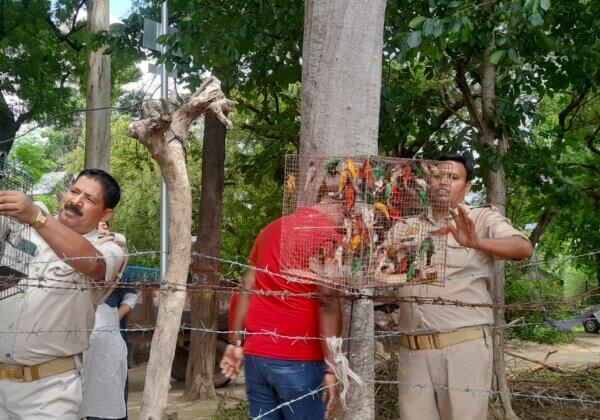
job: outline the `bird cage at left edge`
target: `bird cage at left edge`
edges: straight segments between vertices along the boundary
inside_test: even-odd
[[[26,287],[23,280],[27,281],[27,277],[29,273],[29,263],[37,245],[30,241],[31,227],[7,216],[0,216],[0,301],[19,293],[24,292]],[[31,194],[33,183],[28,174],[18,168],[13,164],[0,158],[0,190],[20,191],[25,194]]]
[[[452,166],[447,162],[372,156],[286,156],[280,260],[280,270],[290,281],[313,282],[339,288],[347,288],[414,285],[418,284],[443,285],[447,253],[447,235],[443,234],[448,222],[447,217],[434,217],[448,214],[450,195],[450,173]]]

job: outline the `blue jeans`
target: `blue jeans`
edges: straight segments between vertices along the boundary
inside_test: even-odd
[[[323,361],[294,361],[274,359],[245,355],[245,374],[246,390],[250,407],[250,416],[255,417],[265,413],[284,403],[301,397],[312,391],[322,387],[325,366]],[[321,403],[322,391],[313,395],[307,396],[264,417],[265,420],[323,420],[325,412],[325,404]]]

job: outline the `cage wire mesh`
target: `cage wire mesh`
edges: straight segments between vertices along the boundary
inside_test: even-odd
[[[19,286],[19,279],[28,276],[28,267],[31,256],[35,250],[35,245],[30,241],[31,227],[6,216],[0,216],[0,301],[23,291],[24,286]],[[23,171],[15,167],[12,163],[0,160],[0,190],[12,190],[30,194],[33,186],[32,179]]]
[[[434,234],[436,230],[447,226],[447,217],[436,223],[432,213],[446,214],[449,208],[451,163],[445,162],[373,156],[300,156],[290,155],[286,157],[280,264],[280,270],[294,280],[314,282],[340,288],[355,288],[425,284],[442,286],[445,275],[447,248],[447,236]]]

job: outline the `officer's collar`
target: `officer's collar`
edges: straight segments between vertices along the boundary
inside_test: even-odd
[[[434,225],[438,224],[434,218],[433,215],[432,207],[428,205],[427,211],[421,215],[427,220]],[[471,213],[471,208],[465,205],[467,212],[468,215],[472,214]],[[448,220],[452,220],[452,216],[448,210]],[[459,204],[466,204],[463,202]]]
[[[97,239],[100,236],[98,231],[95,229],[94,229],[89,232],[83,235],[83,237],[89,241]]]

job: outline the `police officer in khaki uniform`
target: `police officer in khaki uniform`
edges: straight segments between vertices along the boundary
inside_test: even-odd
[[[125,263],[125,242],[121,235],[100,236],[96,229],[100,221],[108,221],[120,198],[120,188],[112,176],[102,170],[92,169],[81,172],[73,185],[65,194],[60,204],[57,217],[51,217],[22,193],[14,191],[0,191],[0,214],[31,225],[33,229],[31,240],[37,247],[30,264],[28,278],[20,280],[21,292],[0,301],[0,419],[77,419],[82,397],[82,387],[79,373],[81,353],[88,347],[88,337],[94,324],[95,308],[113,287]]]
[[[492,344],[489,326],[493,324],[492,308],[429,304],[400,303],[399,330],[410,332],[401,336],[398,371],[400,412],[402,419],[413,420],[462,419],[487,419],[487,410],[492,374]],[[433,254],[433,264],[445,264],[445,286],[418,285],[401,287],[398,295],[402,297],[415,296],[453,300],[468,303],[492,303],[490,292],[494,279],[495,259],[521,260],[530,256],[532,249],[529,240],[495,209],[490,206],[468,210],[463,203],[465,195],[469,192],[474,175],[472,166],[461,156],[454,155],[441,158],[444,162],[432,175],[429,194],[431,206],[427,213],[404,225],[398,224],[398,229],[413,230],[412,235],[433,235],[434,244],[439,250],[444,235],[448,235],[446,260],[440,252]],[[405,236],[406,232],[395,231],[386,240]],[[421,229],[427,232],[414,232]]]

